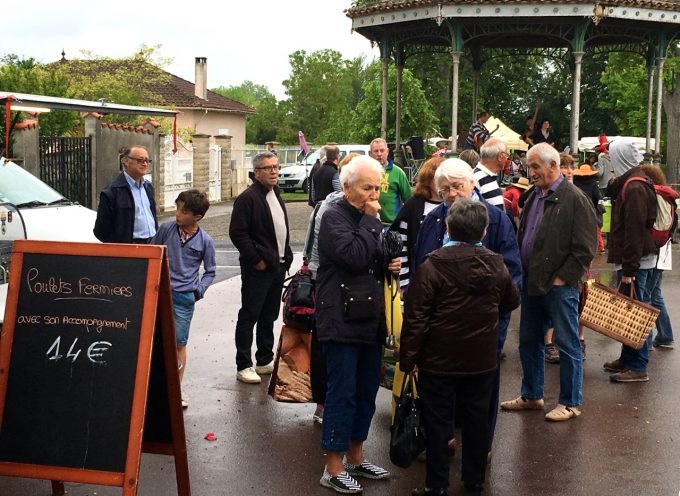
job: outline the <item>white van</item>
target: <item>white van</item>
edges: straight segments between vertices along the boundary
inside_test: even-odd
[[[279,173],[278,185],[281,190],[287,192],[292,192],[296,190],[301,190],[306,193],[308,192],[309,183],[308,179],[309,173],[319,156],[319,150],[315,150],[306,155],[301,162],[296,165],[282,168]],[[371,145],[351,144],[344,145],[337,145],[340,150],[340,155],[339,159],[342,160],[348,153],[357,153],[363,155],[367,155]]]
[[[9,276],[12,241],[20,239],[58,241],[99,242],[93,234],[96,212],[72,202],[15,163],[0,157],[0,326],[4,319]]]

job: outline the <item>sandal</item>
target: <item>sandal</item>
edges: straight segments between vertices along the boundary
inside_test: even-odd
[[[559,403],[556,407],[545,415],[545,419],[551,421],[564,421],[569,420],[578,416],[582,413],[580,410],[574,407],[570,407],[560,404]]]

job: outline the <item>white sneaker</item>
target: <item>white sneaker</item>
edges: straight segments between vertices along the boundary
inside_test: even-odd
[[[182,398],[181,401],[181,405],[183,409],[187,409],[189,405],[187,400],[184,398]]]
[[[261,383],[261,378],[255,371],[254,367],[249,367],[239,371],[238,370],[236,378],[240,381],[246,383],[252,384],[256,384]]]
[[[272,373],[274,369],[274,360],[272,360],[269,364],[261,366],[256,366],[255,368],[255,372],[260,375],[267,375]]]

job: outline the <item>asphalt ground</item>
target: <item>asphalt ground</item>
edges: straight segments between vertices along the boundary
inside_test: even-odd
[[[673,496],[680,494],[680,400],[678,389],[680,349],[650,352],[649,383],[611,384],[601,364],[618,356],[619,344],[606,337],[586,329],[587,359],[584,363],[584,402],[581,417],[564,423],[545,422],[542,412],[500,412],[492,460],[488,470],[486,495],[521,496],[527,495],[578,496],[604,495]],[[267,381],[259,385],[246,385],[235,380],[233,331],[240,302],[240,282],[237,259],[231,251],[227,239],[229,204],[214,206],[202,225],[219,243],[222,282],[215,283],[197,305],[188,346],[188,361],[184,389],[190,403],[185,416],[192,494],[201,496],[234,495],[329,495],[335,493],[318,485],[325,461],[319,446],[320,427],[312,423],[313,404],[279,404],[266,395]],[[390,392],[380,389],[377,400],[377,408],[365,450],[367,458],[393,472],[388,481],[364,481],[364,494],[379,496],[405,495],[424,482],[425,464],[417,463],[404,471],[389,463]],[[173,460],[166,456],[142,454],[139,495],[176,495]],[[517,397],[522,373],[517,346],[519,310],[514,312],[505,349],[507,357],[502,363],[501,400]],[[0,477],[0,496],[50,495],[50,483],[38,480]],[[664,274],[664,294],[673,323],[679,322],[680,278],[677,270]],[[302,246],[309,208],[304,204],[288,205],[293,246]],[[67,483],[68,494],[75,496],[121,495],[119,488]],[[556,403],[559,383],[559,365],[546,364],[546,411]],[[460,448],[452,459],[450,495],[464,494],[460,479]],[[605,283],[611,282],[612,270],[599,254],[595,261],[593,274]],[[218,440],[211,442],[203,439],[207,432],[214,432]],[[298,247],[294,269],[301,263]]]

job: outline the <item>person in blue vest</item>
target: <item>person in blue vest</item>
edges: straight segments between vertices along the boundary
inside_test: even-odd
[[[456,158],[451,158],[444,161],[435,173],[435,184],[443,202],[426,216],[421,225],[416,244],[415,274],[430,253],[444,246],[449,240],[446,228],[446,219],[450,205],[463,198],[480,202],[486,207],[489,221],[486,233],[482,240],[483,246],[501,255],[514,283],[521,289],[522,273],[519,249],[512,224],[508,216],[499,209],[485,201],[480,194],[470,166],[465,162]],[[500,367],[495,372],[493,391],[489,413],[489,452],[492,445],[499,403]],[[511,312],[501,312],[499,316],[498,333],[498,359],[500,359],[507,333]]]

